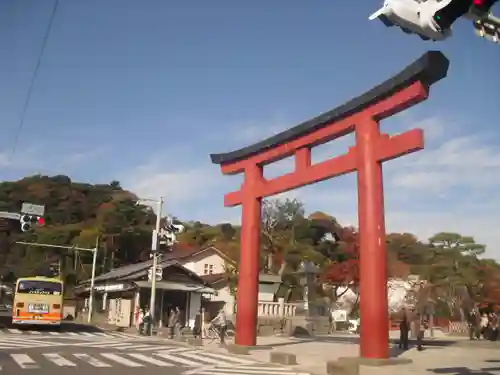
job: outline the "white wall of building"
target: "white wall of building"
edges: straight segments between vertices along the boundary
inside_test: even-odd
[[[258,300],[260,301],[267,302],[273,302],[274,300],[274,296],[277,290],[279,285],[273,284],[268,284],[260,283],[259,286]]]
[[[226,260],[214,250],[207,249],[207,250],[195,255],[190,259],[182,264],[186,268],[195,273],[199,276],[203,276],[213,274],[223,274],[225,271]],[[235,297],[232,295],[228,286],[225,286],[217,290],[217,294],[209,296],[208,294],[203,297],[215,302],[224,302],[225,310],[228,315],[232,315],[234,311],[235,301]],[[277,284],[270,284],[260,283],[258,298],[260,302],[273,302],[278,286]]]
[[[183,264],[183,266],[200,276],[212,274],[219,274],[225,272],[225,262],[223,258],[219,255],[213,252],[207,251],[204,257],[202,253],[191,260]]]
[[[194,256],[193,258],[183,264],[184,267],[195,273],[199,276],[203,276],[211,274],[221,274],[225,272],[225,259],[214,251],[207,250],[207,251]],[[218,302],[225,302],[225,310],[228,315],[233,315],[235,300],[231,293],[229,287],[226,286],[216,291],[218,293],[214,295],[208,295],[203,296],[211,301]]]

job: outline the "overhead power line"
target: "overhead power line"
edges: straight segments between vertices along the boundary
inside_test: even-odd
[[[40,51],[38,55],[37,62],[32,76],[30,82],[27,93],[26,99],[23,107],[21,113],[20,121],[17,128],[12,146],[12,157],[15,155],[24,126],[26,114],[30,103],[35,81],[36,81],[41,63],[50,34],[52,27],[54,18],[58,8],[59,0],[55,0],[47,27],[45,33]]]

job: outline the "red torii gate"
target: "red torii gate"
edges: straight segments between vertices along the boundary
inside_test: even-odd
[[[389,337],[387,289],[387,257],[385,243],[385,227],[382,167],[381,163],[422,149],[424,145],[423,129],[414,129],[394,137],[380,132],[379,121],[389,117],[427,99],[431,85],[445,77],[450,63],[440,51],[430,51],[398,74],[360,96],[339,107],[263,141],[233,152],[211,155],[212,162],[221,165],[222,173],[226,175],[244,173],[244,181],[240,190],[225,195],[225,206],[242,205],[242,226],[237,305],[236,344],[244,346],[256,346],[259,261],[261,226],[261,202],[263,198],[355,171],[358,171],[358,208],[360,243],[360,317],[362,324],[360,347],[360,357],[381,359],[389,357],[388,341]],[[356,143],[347,153],[316,164],[311,164],[311,148],[353,132],[356,136]],[[263,177],[263,167],[290,156],[295,156],[295,171],[269,180]]]

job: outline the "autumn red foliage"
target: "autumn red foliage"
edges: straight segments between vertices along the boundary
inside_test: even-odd
[[[484,303],[496,305],[500,306],[500,275],[498,267],[493,267],[488,265],[483,267],[481,271],[482,275],[481,275],[483,290],[484,299]]]
[[[332,284],[343,285],[349,285],[359,283],[359,235],[354,228],[339,228],[336,232],[336,236],[338,239],[340,253],[338,259],[325,269],[322,278],[324,281]]]
[[[411,274],[410,270],[411,266],[406,263],[398,260],[390,259],[389,260],[389,277],[405,279]]]

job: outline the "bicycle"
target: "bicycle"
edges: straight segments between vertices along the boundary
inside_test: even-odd
[[[210,344],[216,340],[221,341],[220,333],[218,329],[214,325],[210,325],[206,330],[204,337],[208,339]],[[234,336],[234,331],[230,329],[227,329],[224,334],[224,341],[228,341],[226,340]]]

